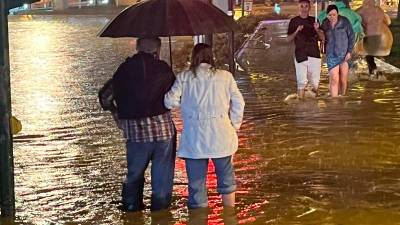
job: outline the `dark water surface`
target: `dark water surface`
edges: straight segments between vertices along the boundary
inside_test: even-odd
[[[348,97],[335,100],[323,98],[285,104],[282,100],[296,89],[292,66],[282,61],[282,67],[289,67],[285,72],[274,72],[265,63],[253,68],[250,75],[237,75],[238,83],[247,103],[244,123],[240,133],[240,147],[234,159],[238,184],[237,206],[234,212],[222,209],[220,199],[215,191],[216,181],[214,174],[209,175],[210,197],[210,210],[189,213],[185,206],[187,194],[184,166],[182,160],[177,160],[173,205],[170,213],[124,213],[117,209],[120,199],[120,191],[125,172],[125,151],[121,132],[117,129],[110,115],[100,109],[97,99],[97,91],[134,47],[133,39],[114,40],[95,36],[109,19],[101,16],[23,16],[11,17],[9,25],[13,114],[23,122],[23,130],[14,139],[17,224],[27,224],[230,224],[358,224],[400,224],[400,78],[383,82],[361,81],[351,85]],[[326,70],[323,72],[322,91],[327,92]],[[146,186],[146,204],[149,204],[150,187]],[[4,220],[0,220],[0,224],[9,224]]]

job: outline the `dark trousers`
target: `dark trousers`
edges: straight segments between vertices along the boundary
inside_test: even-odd
[[[143,191],[145,179],[144,173],[151,160],[151,184],[152,188],[151,203],[151,210],[159,210],[168,208],[171,202],[175,163],[175,138],[172,138],[166,141],[152,142],[143,143],[129,142],[126,143],[127,149],[127,160],[128,172],[123,187],[122,194],[124,207],[129,211],[137,211],[144,208],[143,199]]]
[[[374,60],[374,56],[368,55],[364,58],[366,58],[366,61],[368,65],[369,73],[372,74],[374,70],[378,69],[377,68],[376,64]]]

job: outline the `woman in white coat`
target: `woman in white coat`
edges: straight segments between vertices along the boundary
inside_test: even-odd
[[[217,190],[222,196],[223,205],[233,207],[235,203],[235,195],[236,185],[232,162],[232,156],[236,151],[238,147],[238,140],[237,131],[240,127],[242,122],[244,109],[244,100],[231,73],[227,71],[216,69],[214,65],[212,50],[210,46],[206,44],[200,43],[193,48],[190,69],[182,72],[177,75],[176,80],[170,91],[165,96],[164,103],[167,108],[181,108],[181,116],[183,120],[183,129],[178,150],[178,156],[184,159],[185,161],[188,178],[189,194],[188,207],[192,208],[208,207],[206,180],[209,158],[213,161],[217,178]]]

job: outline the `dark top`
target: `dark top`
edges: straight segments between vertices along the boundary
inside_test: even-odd
[[[175,80],[175,76],[169,65],[165,62],[155,58],[150,54],[140,52],[130,57],[128,57],[125,62],[120,65],[113,77],[113,92],[117,107],[118,117],[120,119],[135,119],[156,116],[169,111],[164,105],[164,95],[168,92]]]
[[[301,31],[297,33],[294,40],[295,46],[295,56],[298,63],[308,60],[308,57],[320,58],[320,53],[318,43],[318,36],[315,30],[313,25],[315,21],[315,17],[309,16],[304,19],[299,16],[296,16],[290,20],[287,35],[293,34],[296,30],[298,26],[302,25],[305,27]]]

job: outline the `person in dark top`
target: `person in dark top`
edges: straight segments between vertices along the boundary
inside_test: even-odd
[[[295,59],[294,59],[296,71],[298,98],[304,98],[305,90],[308,83],[310,83],[315,93],[318,93],[318,89],[321,69],[321,62],[320,51],[318,43],[319,40],[323,41],[324,37],[323,33],[319,28],[319,24],[315,17],[309,16],[310,9],[311,5],[309,0],[299,0],[298,4],[299,8],[299,15],[290,20],[287,33],[288,35],[286,40],[290,42],[294,40],[295,48]]]
[[[151,160],[151,184],[152,188],[151,205],[151,210],[159,210],[169,208],[171,201],[175,163],[175,128],[171,116],[170,110],[164,106],[164,95],[168,92],[175,80],[175,76],[169,65],[165,62],[159,59],[161,40],[158,38],[141,38],[137,40],[137,47],[138,53],[128,58],[119,66],[112,79],[112,97],[106,98],[115,101],[116,110],[119,126],[123,131],[126,142],[127,156],[126,154],[128,172],[123,186],[122,197],[124,209],[128,211],[136,211],[144,209],[143,196],[144,180],[144,173]]]

